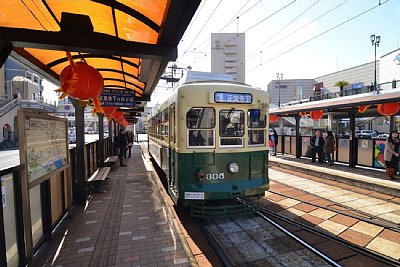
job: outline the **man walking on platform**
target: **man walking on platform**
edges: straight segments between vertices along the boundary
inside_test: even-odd
[[[312,148],[312,163],[315,163],[316,159],[316,154],[318,154],[318,161],[319,163],[323,163],[325,159],[324,158],[323,151],[324,143],[324,139],[321,135],[320,131],[318,129],[315,133],[315,136],[311,137],[310,142],[310,144]]]
[[[126,136],[125,131],[124,129],[120,129],[119,134],[117,138],[117,143],[119,150],[119,155],[120,165],[121,167],[125,167],[126,166],[123,162],[123,158],[125,154],[127,145],[127,140]]]

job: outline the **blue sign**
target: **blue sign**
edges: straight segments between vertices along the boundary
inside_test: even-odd
[[[364,83],[362,82],[358,83],[356,83],[352,84],[352,89],[359,89],[363,87],[364,87]]]
[[[236,93],[220,92],[216,92],[214,95],[214,101],[217,103],[232,103],[247,104],[251,104],[252,102],[252,95],[249,93]]]
[[[109,89],[105,88],[101,93],[100,97],[100,101],[101,101],[103,106],[127,107],[133,107],[136,105],[135,100],[135,93],[133,90],[125,89]]]

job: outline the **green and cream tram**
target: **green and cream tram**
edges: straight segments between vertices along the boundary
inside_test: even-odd
[[[268,153],[267,148],[268,130],[268,94],[264,91],[239,83],[219,81],[187,82],[175,88],[173,95],[165,102],[158,107],[158,111],[148,120],[149,138],[149,151],[156,162],[166,174],[169,193],[176,204],[191,206],[213,200],[232,199],[243,196],[263,195],[269,187],[268,170]]]

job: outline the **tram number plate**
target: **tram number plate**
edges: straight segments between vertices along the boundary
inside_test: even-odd
[[[185,195],[185,199],[198,200],[204,200],[205,197],[204,192],[185,192],[184,197]]]

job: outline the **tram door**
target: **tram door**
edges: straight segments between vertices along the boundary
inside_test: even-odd
[[[176,137],[177,133],[176,124],[176,113],[175,104],[172,104],[169,108],[169,116],[170,114],[169,127],[170,131],[169,138],[169,149],[168,153],[169,157],[168,162],[169,160],[169,174],[168,185],[171,190],[175,193],[177,192],[176,165],[175,160],[176,162],[176,151],[175,153],[176,145]]]

